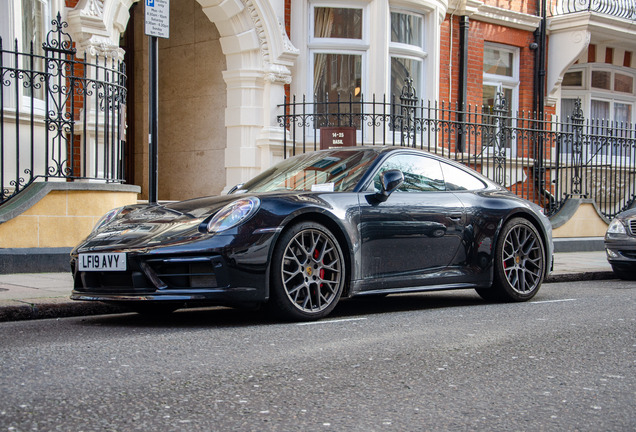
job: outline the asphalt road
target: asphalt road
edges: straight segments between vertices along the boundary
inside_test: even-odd
[[[11,431],[269,431],[563,430],[592,431],[634,431],[636,422],[636,282],[592,281],[544,285],[533,302],[518,304],[486,304],[471,291],[419,294],[343,302],[329,319],[306,325],[273,322],[257,313],[218,308],[174,313],[169,318],[149,319],[134,314],[0,323],[0,430]]]

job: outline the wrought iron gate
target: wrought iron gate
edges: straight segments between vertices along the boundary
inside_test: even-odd
[[[547,215],[555,215],[569,198],[578,197],[594,199],[603,217],[610,219],[619,212],[634,205],[636,198],[636,131],[633,124],[616,123],[603,120],[584,119],[578,102],[572,115],[562,119],[553,116],[541,118],[522,112],[512,116],[503,95],[499,95],[493,107],[463,107],[420,101],[415,94],[408,78],[400,97],[365,100],[364,97],[332,100],[315,95],[310,103],[304,96],[298,102],[295,96],[280,106],[284,112],[278,118],[279,125],[285,129],[283,149],[285,155],[317,149],[322,127],[351,126],[356,128],[358,145],[396,145],[420,148],[461,162],[487,176],[522,197],[535,202],[544,208]]]
[[[34,181],[49,181],[56,179],[71,181],[83,179],[116,182],[123,182],[126,87],[125,66],[120,60],[96,57],[89,63],[86,56],[81,60],[77,58],[73,41],[65,30],[68,26],[58,14],[41,48],[32,44],[28,52],[19,52],[17,39],[12,50],[3,45],[4,41],[0,41],[0,205],[19,193]]]

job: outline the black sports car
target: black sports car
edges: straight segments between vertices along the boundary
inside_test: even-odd
[[[235,306],[264,305],[285,319],[312,320],[329,315],[341,297],[398,293],[416,291],[473,288],[486,300],[524,301],[533,297],[551,268],[553,248],[550,223],[538,206],[518,197],[462,165],[422,151],[400,147],[354,147],[319,151],[288,158],[225,195],[162,205],[132,205],[110,211],[96,226],[93,232],[70,253],[75,284],[71,299],[113,302],[141,311],[166,310],[211,304]]]
[[[608,261],[614,272],[619,278],[629,280],[636,280],[636,207],[618,214],[612,221],[608,227],[604,241]]]

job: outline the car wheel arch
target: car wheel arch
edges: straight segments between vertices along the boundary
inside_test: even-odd
[[[501,219],[499,225],[493,238],[493,245],[497,245],[503,229],[510,220],[517,218],[523,219],[529,222],[537,231],[541,238],[546,264],[544,270],[544,278],[548,276],[549,268],[548,255],[549,247],[547,243],[547,235],[541,223],[529,213],[521,211],[510,212],[506,217]],[[491,279],[494,283],[494,259],[490,271]]]
[[[517,211],[509,214],[504,218],[502,218],[494,236],[493,240],[493,244],[496,244],[503,228],[509,221],[515,218],[521,218],[526,220],[531,223],[541,236],[541,240],[543,244],[544,251],[547,257],[548,248],[547,241],[547,234],[544,229],[541,223],[534,217],[530,214],[522,211]]]
[[[336,238],[339,243],[341,249],[345,260],[345,284],[342,297],[348,297],[350,289],[350,285],[353,259],[352,254],[353,247],[348,238],[344,232],[344,228],[335,220],[323,212],[306,211],[298,214],[293,215],[284,221],[283,226],[284,228],[278,232],[270,248],[269,255],[271,264],[271,259],[276,246],[282,234],[292,226],[304,222],[312,222],[324,225]],[[269,294],[271,279],[271,266],[268,266],[267,273],[267,285]]]

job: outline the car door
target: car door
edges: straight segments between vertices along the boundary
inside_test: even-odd
[[[416,153],[402,153],[391,156],[382,163],[366,193],[361,194],[360,207],[360,269],[365,289],[383,289],[432,284],[443,277],[444,270],[452,262],[461,244],[465,220],[463,205],[453,193],[446,191],[440,164],[436,159]],[[380,188],[379,178],[381,173],[390,169],[399,169],[404,174],[405,182],[383,202],[376,195]]]

